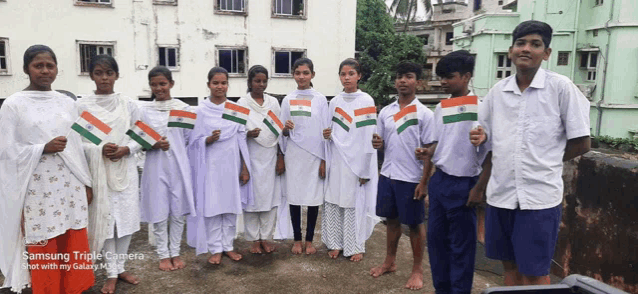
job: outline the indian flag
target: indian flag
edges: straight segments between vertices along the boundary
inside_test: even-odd
[[[306,116],[310,117],[311,115],[311,100],[292,99],[294,100],[290,100],[290,112],[291,116]]]
[[[377,115],[375,106],[371,106],[369,107],[362,108],[354,110],[355,119],[354,119],[356,127],[359,128],[365,126],[372,125],[376,125],[376,121]]]
[[[417,125],[418,121],[417,110],[416,105],[410,105],[405,107],[400,111],[394,115],[394,119],[398,135],[402,132],[408,127],[412,125]]]
[[[150,150],[155,143],[161,139],[161,135],[159,134],[150,127],[141,121],[138,120],[133,128],[127,131],[126,134],[141,145],[145,150]]]
[[[112,129],[97,118],[87,111],[84,111],[71,127],[71,128],[77,132],[82,136],[90,141],[98,146],[108,135]]]
[[[246,125],[250,110],[237,104],[233,103],[229,101],[226,101],[222,118],[233,121],[240,124]]]
[[[177,127],[182,128],[193,129],[195,124],[196,118],[197,117],[196,113],[186,111],[178,110],[171,110],[169,113],[168,127]]]
[[[273,111],[270,110],[267,115],[264,119],[263,121],[266,126],[277,136],[281,133],[284,127],[284,126],[277,116],[275,115]]]
[[[478,121],[478,100],[477,96],[464,96],[460,97],[443,100],[441,102],[443,121],[444,125],[445,124],[463,121]]]
[[[335,122],[347,131],[349,131],[349,127],[348,125],[352,123],[352,118],[342,109],[338,107],[336,107],[332,120],[334,122]]]

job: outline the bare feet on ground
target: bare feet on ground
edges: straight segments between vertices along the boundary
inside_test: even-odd
[[[101,293],[107,294],[111,294],[115,293],[115,289],[117,281],[117,278],[108,278],[105,283],[101,290]]]
[[[328,254],[330,258],[335,259],[339,256],[340,250],[336,249],[337,250],[332,250],[328,251]]]
[[[363,257],[363,254],[361,253],[353,255],[350,258],[351,261],[356,262],[361,261]]]
[[[249,251],[254,254],[259,254],[263,253],[261,246],[261,241],[254,241]]]
[[[176,269],[172,263],[170,258],[163,258],[165,259],[161,259],[159,265],[159,269],[163,271],[171,271]]]
[[[389,264],[388,264],[384,262],[382,265],[375,267],[370,270],[370,274],[375,278],[387,273],[395,272],[397,268],[395,263],[393,262]]]
[[[306,241],[305,247],[305,251],[307,255],[315,254],[316,253],[316,249],[313,246],[311,241]]]
[[[423,273],[420,271],[413,271],[407,283],[406,282],[405,288],[413,290],[418,290],[422,288],[423,286]]]
[[[233,251],[228,251],[223,253],[228,256],[231,260],[236,261],[238,261],[242,259],[243,257],[242,255]]]
[[[266,253],[273,253],[271,252],[275,251],[276,247],[275,245],[267,242],[268,241],[262,240],[261,243],[262,248],[263,248]]]
[[[175,270],[181,269],[185,268],[186,264],[179,256],[176,256],[172,258],[172,263]]]
[[[293,254],[301,254],[303,250],[302,243],[301,241],[295,241],[293,246],[291,250]]]
[[[215,253],[217,254],[213,254],[208,260],[208,262],[212,264],[217,265],[221,263],[221,257],[222,257],[221,253]]]
[[[136,285],[139,283],[139,279],[134,275],[126,271],[118,275],[118,278],[130,284]]]

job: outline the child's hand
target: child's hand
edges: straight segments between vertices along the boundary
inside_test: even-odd
[[[219,140],[221,132],[221,130],[214,130],[212,133],[212,135],[206,138],[206,144],[208,145],[213,143],[214,142]]]
[[[93,198],[93,191],[91,187],[86,186],[86,187],[87,203],[89,206],[92,202]]]
[[[103,146],[103,148],[102,153],[104,157],[111,158],[107,155],[113,153],[117,150],[118,146],[116,144],[112,143],[108,143]]]
[[[248,171],[246,170],[242,170],[242,172],[240,174],[240,181],[241,185],[243,185],[247,184],[250,179],[250,176]]]
[[[474,146],[478,146],[482,144],[487,140],[487,136],[485,133],[484,129],[480,126],[476,128],[471,130],[470,133],[470,141]]]
[[[289,120],[287,120],[284,127],[283,131],[291,130],[294,129],[294,125],[295,126],[293,121]]]
[[[67,138],[63,136],[59,136],[54,138],[46,144],[44,148],[43,153],[53,153],[60,152],[64,151],[67,142]]]
[[[260,128],[256,128],[247,132],[247,137],[251,138],[255,138],[258,137],[261,130]]]
[[[169,150],[170,146],[169,142],[168,142],[166,137],[162,137],[161,140],[160,140],[153,145],[153,149],[160,149],[164,151],[165,151]]]
[[[471,207],[475,207],[480,205],[486,202],[485,197],[485,190],[478,187],[478,185],[475,185],[470,191],[468,200],[466,204],[466,206]]]
[[[372,145],[374,149],[381,149],[383,146],[383,140],[377,133],[373,134]]]
[[[361,186],[365,184],[369,181],[371,180],[369,179],[359,178],[360,187]]]
[[[325,179],[326,175],[326,164],[325,160],[322,160],[319,169],[319,176],[321,179]]]
[[[331,137],[331,128],[327,128],[323,130],[323,135],[324,139],[330,139]]]
[[[415,149],[415,155],[418,160],[426,161],[431,159],[433,154],[432,150],[429,148],[421,148],[419,147]]]
[[[276,166],[276,174],[278,175],[282,175],[285,171],[285,163],[284,156],[282,155],[278,155]]]
[[[130,150],[128,146],[118,146],[116,150],[114,152],[110,153],[109,153],[105,156],[114,162],[119,160],[123,157],[130,154]]]

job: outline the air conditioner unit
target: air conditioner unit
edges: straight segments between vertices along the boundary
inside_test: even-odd
[[[472,34],[474,31],[474,22],[470,21],[466,21],[468,22],[463,23],[463,33],[468,34]]]
[[[591,100],[593,96],[593,92],[595,91],[595,85],[585,84],[577,84],[578,89],[582,92],[584,96],[590,100]]]

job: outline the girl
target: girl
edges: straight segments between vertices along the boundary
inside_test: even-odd
[[[118,278],[134,285],[139,283],[137,277],[125,271],[124,266],[132,234],[140,229],[138,175],[135,159],[132,155],[141,150],[141,146],[124,133],[132,128],[135,122],[140,119],[139,111],[135,103],[128,97],[114,91],[114,85],[119,76],[119,67],[114,58],[108,55],[97,55],[92,58],[89,67],[91,79],[95,82],[96,88],[93,95],[78,100],[79,112],[87,111],[112,128],[108,138],[98,146],[85,140],[84,146],[93,179],[96,200],[90,208],[89,235],[93,252],[98,252],[103,247],[106,266],[107,280],[101,291],[105,293],[114,293]]]
[[[3,287],[10,287],[13,292],[21,292],[30,282],[34,293],[82,293],[93,285],[94,277],[88,257],[89,247],[86,228],[88,221],[87,207],[92,198],[91,179],[87,163],[83,153],[81,137],[70,128],[78,116],[77,109],[71,98],[50,89],[58,74],[56,54],[48,47],[43,45],[35,45],[28,48],[24,55],[24,72],[29,76],[30,84],[26,89],[7,98],[0,110],[0,128],[3,132],[0,146],[0,213],[3,217],[2,234],[0,241],[0,269],[5,278]]]
[[[361,77],[359,64],[356,60],[348,58],[341,63],[339,69],[339,75],[344,91],[331,100],[329,111],[334,114],[332,127],[323,130],[324,139],[330,139],[328,144],[331,156],[329,163],[327,189],[322,224],[322,240],[330,250],[328,253],[331,258],[337,258],[340,251],[352,261],[360,261],[365,251],[365,242],[369,237],[376,222],[375,211],[378,176],[376,151],[368,141],[374,132],[376,124],[376,108],[373,99],[367,94],[358,89],[358,82]]]
[[[286,196],[290,205],[290,213],[293,229],[295,242],[292,248],[292,254],[299,254],[303,252],[301,229],[301,205],[308,206],[305,250],[306,254],[313,254],[317,251],[312,244],[319,206],[323,204],[324,198],[325,158],[326,160],[325,143],[321,134],[322,130],[328,127],[330,119],[326,97],[312,88],[311,80],[315,75],[313,63],[309,58],[299,58],[293,65],[293,75],[298,87],[284,98],[281,108],[281,120],[286,122],[283,131],[282,150],[285,154],[285,165],[288,170],[286,181]]]
[[[253,245],[250,250],[251,253],[270,253],[276,248],[266,241],[273,237],[277,215],[277,208],[280,204],[281,198],[280,176],[285,170],[283,154],[278,151],[278,133],[272,132],[270,128],[263,122],[264,118],[269,119],[268,112],[273,112],[275,116],[280,117],[280,107],[277,99],[264,93],[268,82],[268,71],[261,64],[251,67],[248,73],[248,94],[238,100],[238,104],[251,109],[247,127],[253,129],[247,132],[248,139],[247,143],[250,156],[254,182],[253,189],[255,197],[254,204],[246,207],[244,211],[245,237],[247,241],[253,241]]]
[[[213,255],[207,261],[212,264],[221,264],[222,252],[236,262],[242,259],[242,255],[233,251],[233,243],[236,231],[236,216],[242,213],[242,206],[252,204],[252,185],[247,185],[249,178],[250,160],[246,143],[246,131],[244,125],[222,118],[226,104],[232,103],[236,107],[240,107],[226,99],[226,95],[228,88],[228,73],[224,68],[216,67],[209,71],[207,84],[211,93],[209,99],[203,101],[201,105],[196,109],[197,117],[195,126],[189,140],[189,156],[192,170],[197,217],[188,217],[187,241],[189,245],[196,248],[196,254],[209,252]]]
[[[192,188],[192,182],[186,148],[190,129],[181,127],[168,127],[170,111],[175,110],[193,112],[188,104],[176,99],[172,99],[170,92],[174,84],[171,71],[165,67],[159,66],[152,69],[148,75],[150,88],[154,97],[154,101],[141,104],[140,112],[143,120],[164,137],[154,145],[152,150],[147,151],[141,185],[141,221],[153,223],[153,231],[157,244],[157,253],[160,259],[159,269],[165,271],[180,269],[185,267],[185,263],[180,257],[180,245],[185,221],[183,216],[187,214],[195,215]]]

